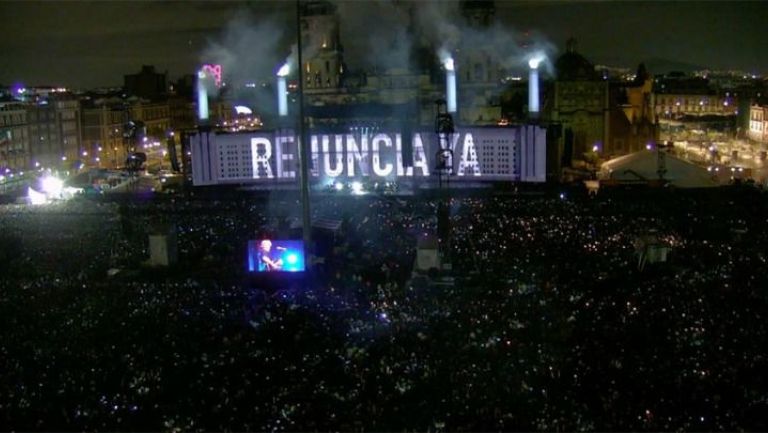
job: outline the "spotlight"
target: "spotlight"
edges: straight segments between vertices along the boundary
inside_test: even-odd
[[[47,203],[47,198],[45,194],[38,192],[34,190],[30,187],[28,187],[28,195],[27,195],[29,202],[33,205],[42,205]]]
[[[444,61],[444,67],[446,71],[446,97],[447,103],[446,108],[449,113],[455,113],[457,110],[457,100],[456,77],[454,58],[448,56]]]
[[[277,73],[278,81],[277,91],[278,93],[278,112],[281,117],[287,116],[288,112],[287,97],[287,77],[290,71],[290,67],[288,63],[285,63],[279,70]]]
[[[280,69],[278,70],[277,75],[283,77],[285,77],[289,75],[290,71],[290,67],[288,63],[287,63],[283,65],[282,65]]]
[[[53,176],[47,176],[42,179],[41,185],[43,193],[44,191],[46,194],[55,195],[60,195],[63,189],[63,181]]]

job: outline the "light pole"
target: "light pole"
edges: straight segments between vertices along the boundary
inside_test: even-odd
[[[313,248],[311,248],[311,227],[309,193],[309,177],[308,162],[309,156],[308,141],[308,137],[306,133],[306,124],[304,116],[304,100],[303,89],[304,85],[303,72],[301,9],[301,0],[296,0],[296,26],[297,36],[298,84],[297,88],[299,97],[298,104],[298,113],[299,129],[298,146],[300,165],[300,174],[302,210],[302,230],[307,269],[311,271],[312,263],[310,258]]]

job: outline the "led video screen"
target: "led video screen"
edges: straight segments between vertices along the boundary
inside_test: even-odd
[[[503,181],[544,182],[546,178],[546,128],[536,125],[522,125],[515,127],[470,127],[457,129],[444,144],[450,147],[452,155],[444,161],[438,161],[436,156],[441,145],[435,133],[426,131],[404,132],[395,130],[366,133],[351,130],[346,133],[326,133],[314,130],[309,137],[309,175],[311,183],[326,185],[333,182],[372,180],[386,182],[402,180],[434,179],[436,167],[443,166],[450,171],[452,181]],[[236,184],[268,184],[282,182],[289,185],[299,179],[298,139],[290,132],[262,130],[258,132],[196,135],[190,138],[193,180],[195,185]],[[404,151],[408,142],[410,151]]]
[[[289,240],[260,239],[262,240],[252,240],[248,242],[248,268],[249,272],[301,272],[305,271],[305,262],[303,241]]]

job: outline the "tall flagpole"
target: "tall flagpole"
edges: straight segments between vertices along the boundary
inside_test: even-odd
[[[313,252],[311,241],[311,226],[309,192],[309,171],[308,167],[309,159],[309,144],[308,137],[306,133],[306,124],[304,114],[304,97],[303,93],[304,85],[302,46],[301,5],[301,0],[296,0],[296,20],[297,42],[298,84],[297,88],[299,97],[298,106],[298,118],[299,124],[298,133],[298,143],[300,166],[301,198],[302,204],[302,229],[307,269],[311,270],[312,264],[311,255]]]

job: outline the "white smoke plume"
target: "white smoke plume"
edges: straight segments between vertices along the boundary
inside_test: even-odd
[[[497,65],[504,70],[526,69],[528,60],[535,55],[543,54],[546,58],[541,67],[545,74],[554,74],[551,60],[556,53],[555,46],[539,33],[524,34],[502,24],[497,20],[487,27],[472,27],[462,15],[460,2],[456,0],[380,0],[356,1],[336,0],[341,21],[342,41],[346,44],[357,44],[362,58],[357,59],[361,68],[382,71],[397,69],[412,69],[414,60],[413,55],[414,49],[429,46],[442,63],[449,54],[457,61],[457,68],[461,68],[459,51],[478,50],[486,51]]]
[[[365,69],[374,70],[409,69],[413,45],[413,38],[407,26],[409,19],[408,5],[400,1],[386,0],[374,0],[370,1],[335,1],[341,22],[341,37],[343,42],[358,42],[360,52],[365,53],[360,60],[360,66]]]
[[[249,10],[241,10],[234,14],[221,33],[210,38],[206,47],[200,55],[200,62],[218,64],[222,65],[223,81],[228,84],[227,91],[231,96],[253,107],[258,107],[261,113],[269,113],[277,110],[272,89],[275,72],[284,62],[289,49],[286,40],[293,35],[285,31],[287,27],[283,24],[287,18],[277,15],[256,18]],[[255,87],[245,88],[245,83],[254,83]],[[215,96],[215,88],[210,95]]]
[[[274,69],[283,63],[285,59],[281,59],[281,50],[285,56],[284,32],[285,26],[281,25],[281,19],[277,17],[267,17],[258,20],[247,11],[242,13],[237,13],[233,19],[227,24],[221,35],[209,41],[208,45],[201,55],[201,63],[221,63],[223,72],[228,81],[235,83],[256,81],[260,78],[273,75]]]

